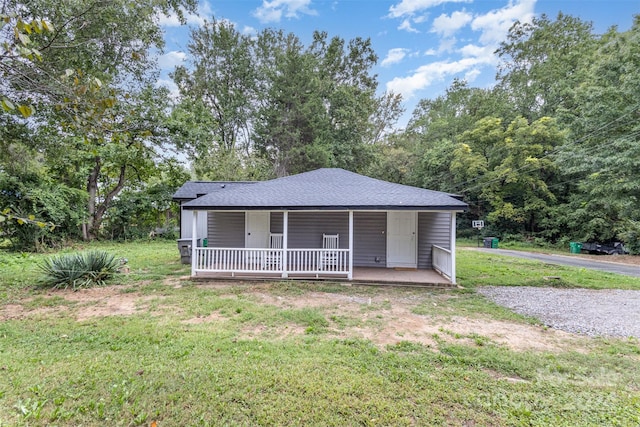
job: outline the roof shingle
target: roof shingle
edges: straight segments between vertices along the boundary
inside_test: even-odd
[[[194,188],[211,190],[205,195],[183,204],[184,209],[203,210],[263,210],[320,210],[351,209],[355,210],[378,209],[416,209],[464,211],[468,205],[447,193],[392,183],[368,177],[341,169],[327,168],[271,180],[252,183],[227,183],[223,188],[219,182],[210,187],[192,185],[205,183],[190,183],[189,191],[181,189],[174,195],[174,199],[181,199],[182,194],[194,194]]]

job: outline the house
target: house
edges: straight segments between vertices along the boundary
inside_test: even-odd
[[[330,277],[363,280],[364,276],[374,278],[385,271],[405,271],[415,275],[437,272],[447,283],[455,284],[455,253],[456,213],[465,211],[467,204],[450,194],[382,181],[340,169],[326,168],[262,182],[188,182],[175,193],[173,199],[181,204],[181,239],[189,239],[189,246],[194,248],[191,258],[192,276],[278,277],[287,278]]]

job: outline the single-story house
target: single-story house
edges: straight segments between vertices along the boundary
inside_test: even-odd
[[[436,272],[450,284],[456,284],[455,255],[456,213],[463,212],[469,206],[451,194],[387,182],[337,168],[325,168],[296,175],[259,182],[187,182],[172,196],[181,206],[181,243],[189,250],[192,276],[207,276],[307,278],[341,277],[349,280],[362,279],[365,272],[375,281],[376,273],[387,271],[410,271],[416,273]]]

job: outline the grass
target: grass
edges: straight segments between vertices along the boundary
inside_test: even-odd
[[[640,289],[640,278],[574,267],[550,264],[483,252],[460,248],[457,258],[457,269],[458,281],[466,287],[470,287],[490,285],[497,286],[541,286],[572,287],[594,289]]]
[[[392,319],[400,301],[425,320],[464,317],[502,321],[528,328],[531,322],[476,295],[472,288],[483,285],[519,285],[540,275],[561,275],[571,286],[640,288],[638,282],[626,277],[552,266],[461,249],[458,255],[459,277],[466,290],[440,291],[282,282],[206,287],[177,278],[188,274],[188,268],[180,264],[174,242],[135,243],[90,245],[129,259],[130,274],[119,276],[115,295],[140,297],[140,310],[125,316],[93,317],[78,321],[76,316],[82,305],[100,307],[101,302],[70,303],[61,292],[46,291],[33,286],[38,275],[33,266],[40,256],[1,253],[0,311],[19,303],[26,311],[24,315],[0,320],[0,426],[150,425],[155,420],[158,426],[183,425],[546,425],[638,425],[640,421],[640,348],[636,339],[577,339],[554,351],[538,350],[516,351],[478,332],[457,333],[453,327],[440,328],[429,345],[411,339],[410,333],[385,346],[362,338],[353,332],[368,327],[375,335]],[[325,304],[303,306],[276,303],[311,296]],[[359,309],[347,309],[342,300],[362,301]]]

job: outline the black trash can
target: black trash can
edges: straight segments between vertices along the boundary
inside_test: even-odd
[[[483,247],[486,248],[492,248],[492,244],[494,239],[496,239],[493,237],[485,237],[483,240]]]

